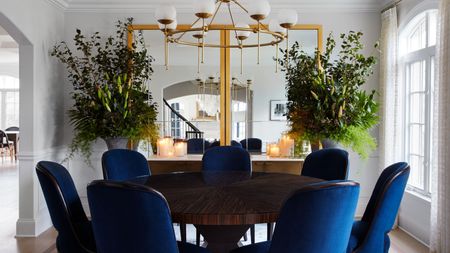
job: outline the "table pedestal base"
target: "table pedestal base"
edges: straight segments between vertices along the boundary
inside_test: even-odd
[[[202,234],[204,238],[207,243],[207,248],[213,253],[227,253],[231,250],[237,247],[239,241],[247,231],[251,225],[195,225],[196,229]]]

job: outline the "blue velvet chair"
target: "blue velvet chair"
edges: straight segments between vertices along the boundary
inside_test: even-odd
[[[208,149],[220,146],[220,142],[221,141],[217,140],[213,142],[209,145]],[[242,144],[234,140],[231,140],[230,145],[231,146],[238,147],[242,148]]]
[[[166,200],[162,194],[146,186],[114,181],[99,180],[91,183],[87,188],[88,197],[92,218],[93,229],[97,246],[97,252],[102,253],[121,253],[125,252],[142,253],[146,253],[150,252],[155,253],[205,253],[210,251],[203,248],[190,244],[179,242],[177,243],[174,232],[168,204]]]
[[[208,149],[220,146],[220,141],[218,140],[213,141],[209,146]]]
[[[230,145],[235,147],[239,147],[242,148],[243,147],[242,144],[234,140],[231,140],[231,141]]]
[[[244,139],[240,141],[240,143],[244,149],[251,153],[261,153],[262,151],[262,140],[257,138],[247,138],[249,139]]]
[[[249,153],[245,150],[241,148],[232,146],[221,146],[208,149],[203,156],[202,161],[202,169],[205,171],[225,171],[230,170],[247,171],[251,171],[251,162]]]
[[[72,179],[67,170],[61,165],[53,162],[45,161],[40,161],[36,167],[36,171],[47,205],[53,225],[58,233],[56,241],[56,245],[58,252],[65,253],[79,253],[96,252],[96,248],[92,230],[91,223],[86,216],[79,197]]]
[[[142,176],[148,176],[151,174],[147,159],[140,153],[136,151],[124,149],[113,149],[105,152],[102,156],[102,161],[103,175],[105,180],[123,181],[126,180]]]
[[[391,230],[394,224],[397,215],[401,200],[403,196],[410,172],[410,168],[408,164],[403,162],[394,164],[385,169],[380,176],[376,184],[361,221],[354,222],[352,232],[347,250],[348,253],[354,252],[359,253],[386,253],[389,251],[390,241],[388,234]]]
[[[348,152],[344,150],[340,149],[332,148],[328,148],[313,152],[307,156],[304,162],[303,167],[301,174],[302,176],[306,176],[318,178],[325,180],[346,180],[348,176],[349,165],[348,156]]]
[[[187,153],[190,154],[203,154],[205,150],[209,148],[210,147],[210,143],[204,139],[202,138],[197,138],[193,139],[189,139],[187,142]]]
[[[331,181],[314,184],[301,188],[290,197],[285,203],[281,210],[275,229],[272,241],[263,242],[235,249],[231,253],[340,253],[346,250],[351,230],[359,193],[359,184],[354,182],[346,181]]]

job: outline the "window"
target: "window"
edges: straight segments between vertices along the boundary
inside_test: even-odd
[[[437,10],[430,10],[417,15],[403,30],[400,37],[400,49],[402,77],[404,100],[404,123],[405,127],[404,140],[404,157],[410,164],[411,168],[411,172],[408,184],[408,189],[426,196],[430,196],[430,179],[431,155],[432,103],[432,95],[434,80],[434,61],[437,25],[436,20],[437,14]]]
[[[171,120],[171,136],[175,138],[181,138],[181,119],[173,112],[171,112],[170,117],[171,117],[170,122]],[[176,112],[180,113],[180,104],[178,103],[172,103],[171,106]]]
[[[234,122],[233,124],[232,139],[235,140],[240,140],[245,138],[245,131],[246,123],[244,122]]]
[[[19,79],[13,77],[7,76],[0,76],[0,128],[5,129],[12,126],[19,126]]]

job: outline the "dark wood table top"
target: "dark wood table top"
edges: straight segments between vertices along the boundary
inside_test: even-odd
[[[192,173],[177,173],[157,175],[139,178],[130,182],[144,184],[153,188],[162,193],[168,201],[172,216],[173,222],[201,225],[240,225],[275,222],[279,212],[285,200],[296,190],[308,184],[323,181],[316,178],[277,173],[245,172],[196,172]]]

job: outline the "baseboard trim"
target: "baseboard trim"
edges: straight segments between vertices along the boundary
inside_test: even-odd
[[[398,226],[398,229],[402,230],[404,232],[413,238],[420,243],[428,248],[430,248],[430,246],[428,244],[424,242],[420,239],[411,233],[409,232],[405,229],[400,226]]]
[[[35,231],[36,225],[36,221],[33,219],[18,219],[16,223],[16,233],[15,237],[21,238],[22,237],[35,237],[36,235]]]
[[[47,230],[51,227],[53,226],[47,209],[46,208],[41,210],[39,214],[39,218],[35,219],[18,219],[16,223],[16,233],[15,237],[19,238],[30,237],[36,237]]]

